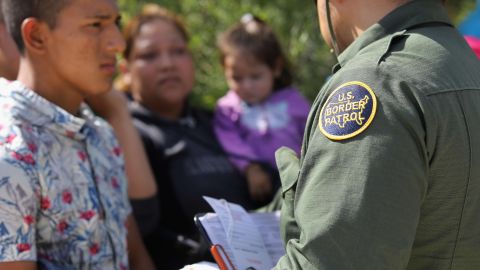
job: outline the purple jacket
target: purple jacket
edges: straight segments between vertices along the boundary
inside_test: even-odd
[[[261,161],[266,162],[272,166],[272,168],[276,168],[275,157],[275,151],[282,146],[286,146],[294,150],[299,154],[306,122],[310,108],[310,103],[300,93],[296,88],[290,87],[274,92],[268,99],[261,103],[252,105],[248,105],[239,98],[236,93],[231,90],[217,102],[215,114],[214,128],[218,139],[236,167],[243,172],[247,165],[253,161]]]

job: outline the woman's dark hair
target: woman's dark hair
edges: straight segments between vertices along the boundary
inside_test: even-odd
[[[220,59],[223,66],[226,56],[240,51],[249,53],[256,59],[264,63],[273,70],[279,65],[282,67],[280,75],[275,78],[274,85],[274,91],[283,88],[292,84],[292,75],[289,67],[289,63],[287,58],[283,51],[279,42],[271,27],[267,25],[264,21],[257,17],[250,14],[246,14],[242,18],[240,22],[234,25],[225,32],[220,35],[217,43],[220,53]]]
[[[123,34],[126,41],[126,48],[124,52],[124,56],[127,61],[129,57],[136,38],[140,32],[141,28],[143,25],[156,20],[161,20],[172,24],[181,34],[184,39],[188,42],[189,37],[182,19],[174,13],[156,4],[145,4],[139,14],[131,19],[125,27],[123,31]]]

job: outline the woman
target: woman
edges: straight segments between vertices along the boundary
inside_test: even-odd
[[[124,32],[127,43],[127,47],[124,56],[126,63],[126,71],[122,79],[129,90],[132,100],[129,107],[137,128],[140,133],[158,184],[161,218],[153,233],[144,232],[145,242],[159,269],[178,269],[187,264],[203,258],[198,249],[198,230],[195,226],[193,220],[195,214],[212,210],[201,196],[206,195],[238,203],[249,209],[253,208],[245,181],[230,163],[215,137],[212,127],[212,114],[191,106],[188,101],[188,97],[194,86],[195,74],[193,59],[188,47],[188,36],[184,26],[177,16],[153,3],[144,7],[141,13],[130,21]],[[136,222],[142,223],[143,219]]]

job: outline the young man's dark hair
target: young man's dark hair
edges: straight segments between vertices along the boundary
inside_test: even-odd
[[[22,23],[26,18],[33,17],[37,18],[38,20],[46,22],[51,28],[54,28],[56,24],[56,19],[59,12],[72,1],[70,0],[3,0],[1,5],[4,12],[4,20],[9,32],[10,32],[20,51],[23,53],[24,49],[24,44],[22,39],[21,28]]]

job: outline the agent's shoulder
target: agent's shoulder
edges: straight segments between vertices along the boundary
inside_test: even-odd
[[[345,80],[350,81],[356,79],[374,84],[381,84],[380,88],[399,87],[403,85],[413,88],[416,92],[428,95],[448,90],[480,88],[480,64],[478,60],[468,47],[462,37],[446,30],[435,34],[431,31],[404,33],[395,37],[386,38],[378,43],[374,43],[367,48],[359,52],[358,56],[349,61],[347,65],[340,70],[338,75]]]

